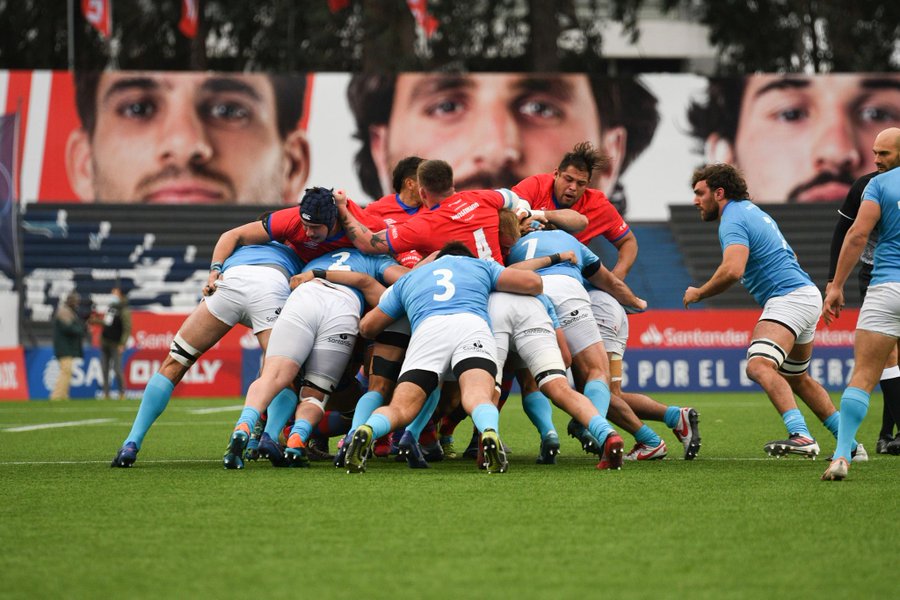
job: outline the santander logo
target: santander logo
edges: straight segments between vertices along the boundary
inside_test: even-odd
[[[647,330],[640,335],[640,340],[643,345],[648,346],[657,346],[663,343],[663,335],[656,326],[657,325],[651,323]]]

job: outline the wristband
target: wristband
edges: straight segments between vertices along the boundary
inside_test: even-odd
[[[549,256],[551,260],[550,266],[555,265],[561,262],[561,257],[559,253],[556,253]]]
[[[318,278],[325,279],[327,280],[326,273],[327,275],[327,271],[323,269],[313,269],[312,271],[314,278]]]
[[[218,271],[221,272],[223,268],[223,263],[217,261],[211,263],[210,268],[209,267],[210,272],[214,271]]]
[[[546,219],[544,210],[537,210],[533,209],[530,214],[531,218],[538,219]]]

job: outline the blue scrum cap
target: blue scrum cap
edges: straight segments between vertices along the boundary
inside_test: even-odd
[[[336,222],[337,216],[337,211],[332,190],[322,187],[314,187],[312,188],[307,188],[300,203],[300,213],[303,220],[311,224],[326,225],[330,230]]]

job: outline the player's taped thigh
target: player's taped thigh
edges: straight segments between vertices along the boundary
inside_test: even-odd
[[[747,359],[760,358],[765,358],[773,362],[778,369],[780,370],[787,357],[787,352],[774,341],[766,338],[752,340],[747,352]]]
[[[170,346],[169,354],[175,361],[188,368],[193,365],[202,354],[202,352],[191,345],[182,337],[180,333],[176,333]]]
[[[376,355],[373,355],[372,360],[371,375],[376,375],[389,380],[392,382],[396,382],[400,374],[402,363],[401,361],[392,361]]]
[[[383,331],[375,337],[375,342],[398,348],[404,349],[408,348],[411,337],[410,334],[397,331]]]
[[[331,393],[333,392],[336,386],[336,382],[330,378],[320,374],[311,372],[307,372],[304,377],[302,386],[312,388],[322,393],[324,396],[320,406],[324,407],[327,403]],[[303,398],[302,401],[310,400],[312,398]]]
[[[473,369],[480,369],[488,372],[492,378],[496,378],[497,372],[497,365],[495,361],[490,359],[476,356],[463,359],[451,368],[454,375],[458,381],[463,372]]]
[[[808,370],[811,362],[811,357],[809,357],[804,360],[793,360],[788,356],[783,363],[778,369],[779,372],[786,377],[794,377],[802,375]]]
[[[317,406],[324,414],[329,398],[327,394],[321,400],[311,396],[302,398],[300,401],[302,403],[308,403]]]
[[[412,369],[399,376],[398,385],[402,383],[407,382],[414,384],[422,389],[425,393],[426,398],[435,390],[440,382],[438,374],[434,372],[421,369]]]

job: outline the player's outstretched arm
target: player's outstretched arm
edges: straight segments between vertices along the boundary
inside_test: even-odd
[[[722,262],[712,277],[699,288],[691,287],[687,288],[683,298],[684,307],[688,309],[689,305],[719,294],[725,291],[742,278],[749,255],[749,247],[738,244],[731,244],[724,249]]]
[[[627,234],[613,243],[617,250],[617,261],[612,270],[617,277],[624,280],[636,260],[638,252],[638,244],[633,232],[630,230]]]
[[[587,217],[576,211],[571,209],[558,209],[556,210],[531,210],[529,214],[523,218],[520,225],[524,228],[534,228],[538,229],[547,224],[553,225],[557,229],[564,231],[573,235],[582,231],[586,228],[589,222]],[[531,222],[536,222],[541,225],[535,228],[531,226]]]
[[[848,231],[844,239],[837,262],[833,281],[829,284],[823,304],[823,317],[829,326],[839,316],[844,304],[843,288],[855,264],[859,261],[869,236],[881,216],[881,210],[880,205],[874,202],[862,202],[856,219]]]
[[[230,257],[239,246],[268,243],[271,239],[263,224],[259,221],[255,221],[231,229],[221,234],[213,250],[208,281],[202,292],[206,296],[211,295],[215,290],[216,281],[221,277],[221,273],[224,262]]]
[[[379,334],[388,326],[393,323],[396,319],[390,316],[376,306],[362,318],[359,325],[360,335],[367,339],[374,339]]]
[[[585,272],[584,274],[593,285],[607,292],[615,298],[618,302],[624,306],[630,307],[638,311],[644,311],[647,307],[647,302],[636,296],[629,286],[616,276],[604,266],[600,265],[599,269],[591,273]]]
[[[357,249],[366,254],[389,254],[391,250],[386,241],[386,231],[374,233],[354,216],[348,208],[346,194],[341,190],[337,190],[334,194],[335,201],[338,211],[338,217],[347,236]]]
[[[505,292],[516,293],[526,295],[537,295],[543,293],[543,282],[540,276],[536,273],[532,271],[505,268],[498,277],[496,285],[496,290]]]
[[[522,270],[535,271],[541,269],[563,262],[569,262],[577,265],[577,258],[574,251],[569,250],[561,253],[534,258],[518,262],[509,266],[508,268]]]

